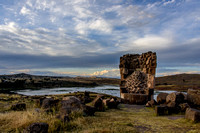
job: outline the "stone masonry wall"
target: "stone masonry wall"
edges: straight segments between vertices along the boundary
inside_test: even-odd
[[[138,54],[127,54],[121,57],[120,58],[120,62],[119,69],[120,67],[121,80],[120,89],[121,97],[123,98],[122,94],[124,93],[139,94],[145,94],[149,95],[150,89],[154,89],[155,85],[155,76],[157,64],[157,60],[156,53],[154,53],[150,51],[151,52],[144,53],[140,55]]]

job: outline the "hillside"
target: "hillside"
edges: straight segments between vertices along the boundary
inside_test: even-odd
[[[189,88],[199,89],[200,87],[200,74],[179,74],[177,75],[173,75],[161,77],[156,77],[156,89],[167,90],[165,89],[170,90],[187,90]]]
[[[64,87],[91,87],[101,85],[118,85],[119,83],[119,79],[107,78],[88,77],[72,77],[46,76],[41,76],[25,74],[26,73],[19,73],[21,74],[7,75],[0,75],[0,88],[7,89],[36,89],[45,88]]]
[[[120,81],[120,79],[113,78],[97,77],[71,77],[51,76],[43,76],[31,75],[23,73],[19,73],[21,74],[7,75],[0,75],[0,88],[9,88],[22,89],[26,88],[33,89],[43,88],[62,87],[79,87],[77,86],[84,87],[89,87],[101,85],[119,85]],[[188,88],[192,88],[196,89],[200,88],[200,74],[180,74],[176,75],[173,75],[161,77],[156,77],[156,89],[161,90],[187,90]]]

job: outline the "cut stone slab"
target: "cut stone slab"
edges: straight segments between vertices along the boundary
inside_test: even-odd
[[[200,106],[200,91],[198,90],[188,89],[187,94],[187,99],[189,104]]]
[[[186,109],[185,118],[191,120],[195,122],[200,122],[200,110],[194,109],[192,108],[188,108]]]
[[[168,115],[168,107],[166,106],[156,106],[155,108],[155,112],[157,116]]]
[[[159,95],[158,93],[157,100],[158,104],[162,104],[166,102],[166,98],[168,94],[169,93],[160,93]]]
[[[144,105],[148,102],[148,98],[149,96],[145,94],[141,94],[127,93],[122,93],[124,100],[128,101],[129,104],[140,104],[138,105],[142,104],[141,105],[143,104]]]

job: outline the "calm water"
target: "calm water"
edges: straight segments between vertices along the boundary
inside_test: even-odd
[[[116,86],[106,85],[104,86],[99,86],[90,88],[86,87],[71,87],[55,88],[43,88],[39,90],[32,90],[28,89],[26,90],[22,90],[14,91],[19,94],[34,96],[35,95],[46,95],[61,94],[73,92],[82,91],[88,91],[92,92],[103,93],[115,96],[120,97],[120,91],[119,86]],[[155,91],[154,94],[154,99],[156,99],[157,95],[162,92],[171,93],[176,91]]]

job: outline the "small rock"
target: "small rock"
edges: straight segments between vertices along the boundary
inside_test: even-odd
[[[63,100],[61,102],[61,107],[63,108],[68,107],[69,108],[74,107],[81,108],[82,106],[80,99],[74,96],[70,96],[68,97],[63,97]]]
[[[12,105],[10,109],[16,111],[21,111],[26,110],[26,104],[24,103],[20,103]]]
[[[85,91],[84,94],[84,102],[85,104],[91,102],[91,99],[89,94],[91,93],[87,91]]]
[[[191,108],[190,107],[188,103],[181,103],[183,104],[179,104],[179,107],[181,112],[185,112],[187,108]]]
[[[90,94],[89,96],[90,92],[89,91],[85,91],[84,94],[85,97],[90,97]]]
[[[97,108],[93,108],[95,107],[85,105],[83,111],[83,115],[86,116],[94,116],[96,109]]]
[[[27,126],[27,130],[24,132],[29,133],[48,133],[48,129],[49,125],[46,123],[35,123],[31,124],[28,128]]]
[[[105,111],[105,109],[104,104],[102,99],[103,95],[97,95],[97,97],[92,101],[92,105],[99,111]]]
[[[111,109],[112,108],[117,108],[117,107],[119,103],[119,102],[116,98],[112,98],[108,101],[107,106],[107,107]]]
[[[146,103],[146,107],[153,107],[158,104],[157,103],[153,98],[153,100],[149,101]]]

